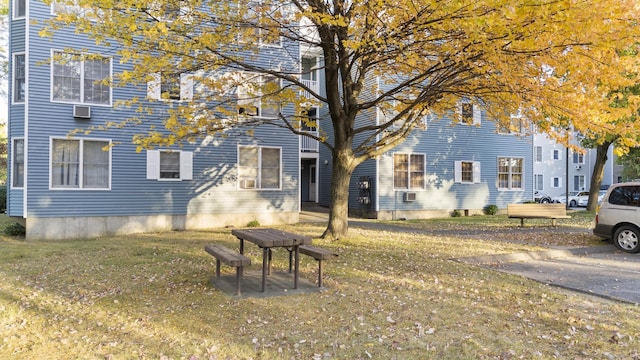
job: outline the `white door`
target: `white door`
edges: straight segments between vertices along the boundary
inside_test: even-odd
[[[316,165],[312,165],[310,166],[309,181],[309,200],[313,202],[317,202],[317,195],[316,174]]]

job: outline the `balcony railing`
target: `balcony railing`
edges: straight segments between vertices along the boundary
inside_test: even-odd
[[[317,93],[319,92],[319,86],[318,81],[314,80],[312,80],[302,79],[301,82],[310,89],[314,92]],[[309,99],[313,97],[312,96],[308,91],[302,89],[301,94],[302,96]]]
[[[300,135],[300,151],[313,152],[318,152],[319,150],[319,142],[316,140],[303,135]],[[313,135],[318,136],[318,132],[316,131],[305,131],[305,132]]]

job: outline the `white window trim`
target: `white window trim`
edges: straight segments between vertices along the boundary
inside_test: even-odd
[[[542,163],[544,160],[543,151],[543,147],[541,146],[535,146],[534,149],[534,161],[538,163]],[[540,159],[538,159],[538,154],[540,155]]]
[[[563,184],[562,177],[552,177],[551,180],[551,187],[554,188],[562,188],[563,186]],[[557,179],[558,179],[558,186],[554,186],[554,180]]]
[[[454,161],[454,183],[469,184],[480,183],[481,171],[481,164],[477,161],[472,161],[463,160],[459,161]],[[462,163],[472,163],[472,181],[462,181]]]
[[[392,172],[393,176],[392,179],[393,187],[394,191],[424,191],[426,187],[427,175],[426,170],[427,162],[426,164],[427,158],[426,153],[413,153],[397,152],[392,155],[408,155],[409,163],[407,171],[408,181],[408,187],[404,188],[400,188],[395,186],[395,158],[396,157],[392,156]],[[423,164],[422,174],[424,179],[422,187],[411,187],[411,155],[418,155],[422,156],[424,161]]]
[[[540,191],[544,191],[544,174],[534,174],[534,190]],[[538,177],[541,177],[542,180],[540,181],[541,185],[541,188],[537,188],[538,186]]]
[[[22,52],[18,52],[13,54],[12,62],[11,83],[12,87],[10,96],[11,98],[12,104],[25,104],[27,101],[28,88],[28,84],[27,79],[28,79],[27,72],[27,57],[26,53]],[[16,77],[16,56],[24,56],[25,69],[24,70],[25,81],[24,90],[24,99],[21,101],[15,101],[16,87],[15,81]]]
[[[146,179],[150,180],[165,181],[184,181],[193,179],[193,152],[178,150],[168,150],[164,149],[162,150],[147,150],[146,169]],[[180,178],[160,178],[160,152],[178,152],[180,157]]]
[[[462,101],[458,103],[456,112],[458,119],[458,123],[462,125],[472,126],[477,126],[481,125],[482,111],[480,107],[476,104],[469,101]],[[470,124],[464,121],[463,117],[463,112],[462,110],[463,104],[471,104],[472,108],[473,116],[472,123]]]
[[[112,143],[112,139],[98,138],[78,138],[56,137],[50,137],[49,142],[49,169],[48,173],[49,179],[49,190],[64,191],[110,191],[112,184],[112,173],[113,169],[112,160],[112,151],[111,147]],[[52,172],[53,146],[53,140],[72,140],[80,142],[79,151],[79,168],[78,172],[80,176],[79,179],[79,185],[77,188],[69,187],[54,187],[53,184]],[[83,145],[84,141],[95,141],[108,142],[110,148],[108,152],[109,154],[108,159],[109,175],[107,187],[101,188],[90,188],[84,187],[83,180]],[[25,182],[26,180],[26,174],[25,176]]]
[[[25,15],[22,15],[18,16],[17,13],[17,9],[18,9],[17,5],[20,0],[16,0],[12,2],[12,19],[14,20],[25,19],[27,15],[28,11],[29,1],[27,0],[23,0],[24,2],[24,11]]]
[[[555,161],[561,161],[562,159],[562,151],[561,151],[558,149],[552,149],[551,152],[551,159]],[[557,151],[558,157],[556,160],[555,155]]]
[[[55,53],[65,53],[64,50],[51,49],[50,80],[50,103],[79,104],[100,107],[113,107],[113,86],[109,86],[109,100],[108,104],[92,103],[84,102],[84,60],[82,61],[81,70],[81,92],[79,101],[74,101],[58,100],[54,99],[54,93],[53,89],[54,79]],[[100,54],[87,53],[79,51],[77,54],[84,55],[97,55],[109,60],[109,78],[113,78],[113,57]]]
[[[237,151],[237,170],[239,171],[240,163],[240,148],[258,148],[258,173],[255,179],[255,187],[252,188],[242,187],[240,183],[245,180],[241,180],[239,172],[238,171],[236,179],[236,186],[237,190],[244,191],[281,191],[283,186],[283,154],[282,147],[270,146],[239,145],[238,144]],[[262,149],[279,149],[279,179],[277,188],[263,188],[261,183],[262,161]]]
[[[9,180],[11,188],[20,189],[24,189],[26,184],[26,141],[24,137],[13,137],[11,143],[11,154],[10,163],[6,166],[10,167],[11,177]],[[14,179],[15,173],[14,169],[16,149],[15,148],[15,144],[16,140],[23,140],[23,186],[14,186]]]
[[[180,99],[166,99],[162,98],[161,87],[161,73],[154,73],[150,75],[153,78],[147,84],[147,97],[150,99],[169,102],[175,102],[188,101],[193,99],[194,87],[193,75],[185,73],[181,74],[180,79]]]
[[[239,72],[235,74],[238,85],[236,91],[236,106],[237,112],[239,117],[254,118],[274,119],[278,117],[264,116],[263,113],[263,99],[261,93],[258,88],[258,92],[251,97],[246,99],[241,99],[240,97],[243,91],[244,84],[253,84],[257,81],[260,81],[259,85],[264,84],[264,77],[270,77],[270,75],[252,72]],[[246,107],[248,105],[257,108],[257,115],[250,115],[240,114],[240,108]],[[278,83],[281,90],[282,88],[282,79],[273,76]],[[279,112],[283,111],[281,105]],[[248,95],[248,90],[243,92]]]
[[[524,157],[512,156],[498,156],[496,160],[497,161],[496,176],[496,183],[498,191],[523,191],[525,188],[525,162],[524,164],[525,159]],[[521,187],[512,187],[512,176],[511,165],[509,168],[509,187],[500,187],[500,181],[499,174],[500,176],[499,167],[499,161],[501,158],[514,159],[518,159],[522,160],[522,172],[521,174],[522,178],[521,183]]]

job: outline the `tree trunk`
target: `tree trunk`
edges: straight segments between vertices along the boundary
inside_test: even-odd
[[[596,159],[590,183],[589,198],[586,209],[589,211],[595,211],[596,209],[599,191],[600,187],[602,183],[604,172],[604,167],[608,158],[607,155],[608,150],[612,142],[606,141],[604,143],[597,146]]]
[[[331,190],[331,202],[328,225],[321,238],[329,238],[333,240],[337,240],[346,235],[348,230],[349,187],[352,174],[355,168],[354,163],[354,156],[350,149],[346,149],[342,151],[336,151],[333,156]]]

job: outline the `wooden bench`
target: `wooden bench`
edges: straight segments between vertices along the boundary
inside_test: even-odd
[[[250,258],[236,252],[221,245],[206,245],[204,249],[208,253],[216,258],[216,277],[220,279],[220,263],[222,262],[232,267],[236,267],[236,291],[237,295],[241,295],[241,281],[243,274],[243,267],[248,266],[251,264]]]
[[[328,260],[339,256],[338,254],[327,249],[322,248],[310,245],[302,245],[298,248],[300,253],[311,257],[318,261],[318,286],[322,288],[322,280],[323,276],[322,267],[322,260]],[[289,271],[291,271],[292,255],[292,251],[289,251]]]
[[[547,204],[532,203],[528,204],[507,204],[507,214],[509,218],[520,218],[521,223],[520,227],[524,226],[524,218],[541,218],[552,219],[552,225],[556,227],[556,219],[566,219],[571,217],[566,214],[566,208],[565,204]]]

